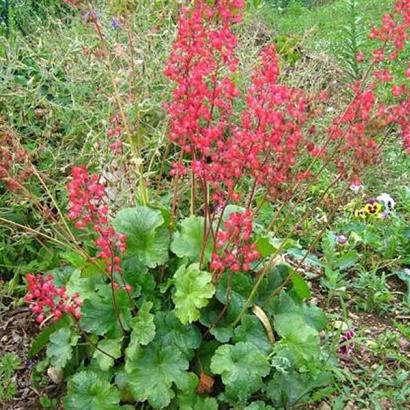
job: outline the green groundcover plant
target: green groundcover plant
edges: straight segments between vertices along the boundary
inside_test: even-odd
[[[107,146],[118,163],[129,192],[125,205],[118,206],[105,176],[82,163],[73,168],[63,196],[57,197],[51,193],[45,173],[37,169],[29,153],[12,130],[2,127],[1,144],[0,179],[17,198],[28,198],[47,224],[35,229],[1,217],[1,221],[26,230],[52,245],[59,261],[49,272],[27,274],[27,301],[42,331],[32,345],[32,356],[45,349],[47,364],[54,377],[67,379],[67,390],[62,400],[65,409],[106,409],[129,408],[146,401],[152,408],[205,409],[231,408],[260,409],[289,406],[309,400],[312,393],[327,396],[340,340],[326,339],[327,315],[308,301],[312,293],[300,270],[309,253],[327,231],[328,221],[313,238],[308,250],[291,266],[283,256],[295,248],[294,236],[300,224],[312,216],[308,209],[300,221],[283,236],[283,225],[325,169],[332,176],[328,186],[315,201],[321,202],[329,190],[337,190],[340,205],[351,187],[357,187],[363,171],[374,164],[387,138],[398,135],[407,151],[410,147],[410,124],[409,63],[401,60],[410,25],[410,1],[397,0],[394,8],[370,34],[375,44],[371,57],[358,52],[357,64],[363,65],[363,76],[352,84],[346,105],[327,125],[321,121],[328,96],[324,90],[312,96],[281,81],[281,63],[272,44],[263,48],[246,92],[239,92],[240,65],[236,53],[235,25],[240,22],[245,4],[243,0],[199,0],[175,9],[179,16],[177,33],[164,74],[174,84],[172,99],[162,106],[169,116],[169,141],[155,175],[144,171],[144,140],[136,114],[131,122],[113,76],[114,99],[118,107],[107,132]],[[95,32],[100,42],[100,57],[111,71],[112,61],[98,14],[91,4],[66,0],[74,7],[83,8],[84,20]],[[335,260],[336,237],[327,233],[322,242],[327,265],[327,286],[336,288],[331,273],[346,267],[353,255]],[[128,19],[134,3],[130,1],[113,2],[113,29],[129,31]],[[369,215],[379,214],[386,202],[371,200],[360,211]],[[49,196],[50,204],[38,200],[39,189]],[[393,62],[403,68],[392,73],[389,68]],[[130,72],[135,74],[134,59],[130,59]],[[335,216],[338,205],[334,205],[328,220]],[[131,88],[129,98],[137,100]]]

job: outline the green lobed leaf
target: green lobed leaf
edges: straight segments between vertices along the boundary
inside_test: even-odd
[[[189,358],[193,355],[193,351],[199,347],[201,343],[201,335],[198,329],[193,325],[184,325],[178,320],[173,312],[158,312],[155,316],[156,335],[154,341],[164,346],[168,346],[172,345],[177,347],[185,356]]]
[[[134,269],[143,266],[151,268],[164,264],[168,259],[169,233],[167,229],[164,225],[164,220],[161,211],[142,206],[136,206],[138,207],[122,209],[113,221],[113,225],[117,232],[127,235],[127,250],[123,259],[125,266],[129,269]]]
[[[247,342],[240,342],[234,345],[222,345],[216,351],[211,362],[211,370],[216,374],[221,375],[222,380],[226,388],[226,394],[229,399],[234,402],[245,402],[249,397],[263,386],[263,382],[262,378],[268,375],[270,371],[270,366],[267,358],[254,344]]]
[[[98,287],[98,292],[93,294],[90,298],[85,300],[82,307],[82,316],[80,321],[81,325],[85,331],[101,336],[107,334],[113,335],[114,336],[120,332],[120,326],[118,322],[116,308],[118,310],[118,314],[125,329],[128,329],[131,317],[130,308],[130,302],[127,294],[125,290],[115,290],[115,297],[116,309],[113,303],[111,285],[103,285]]]
[[[73,376],[68,383],[67,394],[63,400],[65,410],[76,410],[80,409],[95,410],[119,410],[120,395],[118,390],[108,382],[99,378],[97,374],[91,371],[81,371]]]
[[[173,238],[171,245],[171,249],[179,258],[188,257],[191,262],[198,262],[200,258],[203,244],[203,235],[204,217],[193,216],[183,219],[180,223],[180,229],[175,232]],[[208,240],[204,252],[204,261],[209,262],[211,257],[212,249],[212,244],[211,240]]]
[[[239,314],[246,301],[250,294],[252,290],[253,285],[250,276],[242,273],[235,273],[232,277],[230,281],[229,274],[225,273],[221,278],[218,283],[215,295],[219,302],[226,304],[227,302],[228,289],[230,286],[230,301],[229,305],[232,311],[237,315]]]
[[[195,263],[188,266],[189,267],[182,266],[177,270],[174,276],[176,291],[173,296],[173,300],[175,304],[175,313],[184,325],[190,323],[199,319],[200,315],[199,310],[204,307],[209,303],[209,299],[213,296],[215,289],[212,283],[212,277],[210,273],[205,271],[201,271],[199,267],[199,263]]]
[[[272,350],[272,344],[267,337],[266,332],[263,326],[260,321],[256,316],[250,315],[244,315],[239,326],[235,328],[233,340],[236,343],[240,342],[244,342],[251,343],[257,347],[261,352],[268,353]]]
[[[69,326],[70,322],[69,316],[63,314],[63,317],[58,320],[45,329],[40,333],[37,336],[32,344],[28,355],[30,358],[38,354],[47,344],[49,340],[51,334],[55,332],[55,331],[64,327]]]
[[[301,374],[293,370],[286,372],[276,372],[266,387],[266,391],[267,395],[274,405],[280,407],[288,407],[296,404],[309,392],[316,388],[328,385],[331,383],[331,375],[327,372],[321,372],[315,376],[308,373]]]
[[[189,368],[189,363],[176,346],[170,345],[165,347],[157,343],[152,343],[145,347],[139,347],[134,358],[126,361],[126,370],[129,375],[128,386],[135,399],[139,401],[144,401],[148,400],[149,404],[155,409],[160,409],[168,406],[175,395],[173,388],[174,384],[180,389],[186,389],[188,385],[188,373],[185,371]]]
[[[121,357],[121,350],[122,338],[117,339],[104,339],[100,341],[97,345],[101,350],[96,349],[93,355],[93,357],[97,362],[101,370],[106,371],[110,369],[114,364],[114,359]],[[107,352],[110,356],[106,355]]]
[[[72,352],[73,348],[77,343],[79,336],[71,333],[71,331],[68,327],[64,327],[59,329],[50,335],[49,340],[47,347],[47,356],[50,360],[54,367],[59,369],[64,368],[67,363],[72,357]]]
[[[154,315],[150,311],[153,306],[153,302],[144,301],[139,311],[137,316],[132,320],[132,331],[130,337],[130,342],[127,349],[127,356],[131,358],[136,354],[139,345],[147,345],[154,339],[156,330],[154,320]]]

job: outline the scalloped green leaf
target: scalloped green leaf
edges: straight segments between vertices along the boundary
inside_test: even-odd
[[[181,266],[174,275],[174,280],[176,291],[173,296],[173,300],[175,304],[175,314],[183,324],[191,323],[199,319],[200,315],[200,309],[204,307],[209,303],[209,299],[214,295],[215,291],[214,285],[212,283],[212,277],[210,273],[206,271],[201,271],[198,263],[197,263],[187,266],[189,267]]]
[[[54,368],[64,368],[68,361],[72,358],[72,354],[73,348],[77,343],[79,336],[72,333],[68,326],[63,328],[59,329],[49,336],[49,341],[47,347],[47,356],[50,360]]]
[[[117,339],[104,339],[100,341],[97,346],[102,350],[95,349],[93,357],[97,362],[101,370],[106,371],[110,369],[114,364],[114,359],[121,357],[121,350],[122,338]],[[107,352],[110,356],[106,355]],[[105,353],[101,352],[104,351]]]
[[[249,397],[263,386],[263,382],[262,378],[268,375],[270,371],[270,366],[267,357],[254,344],[247,342],[240,342],[234,345],[227,344],[219,347],[216,351],[211,362],[211,370],[216,374],[220,374],[224,384],[227,397],[234,402],[244,403]]]
[[[253,344],[260,350],[265,353],[269,353],[272,349],[272,344],[267,337],[266,332],[263,326],[260,321],[256,316],[250,315],[244,315],[239,326],[235,328],[233,340],[235,342],[248,342]]]
[[[132,330],[130,338],[130,342],[127,349],[127,356],[132,358],[136,353],[139,345],[147,345],[154,339],[156,327],[154,321],[154,315],[150,311],[153,306],[153,302],[144,301],[139,311],[137,316],[133,319],[132,324]]]
[[[174,345],[188,358],[192,357],[193,351],[199,347],[201,343],[201,335],[198,329],[193,325],[183,325],[177,318],[173,312],[159,312],[155,315],[156,335],[154,341],[159,343],[164,346]]]
[[[129,329],[130,319],[131,321],[130,302],[127,293],[123,290],[115,290],[115,298],[116,308],[114,305],[112,295],[112,290],[110,285],[98,286],[98,292],[94,293],[90,298],[85,300],[82,307],[82,316],[80,322],[84,330],[91,333],[102,336],[108,334],[114,337],[120,333],[120,326],[117,317],[117,310],[121,321],[125,329]]]
[[[81,371],[73,376],[68,383],[68,389],[66,397],[63,400],[65,410],[76,410],[80,409],[95,410],[119,410],[120,396],[119,391],[107,381],[103,380],[95,373],[91,371]]]
[[[184,257],[188,257],[191,262],[198,262],[200,259],[203,242],[203,235],[204,217],[192,216],[181,221],[179,229],[174,234],[171,246],[171,251],[181,258]],[[211,257],[212,249],[212,244],[211,240],[208,240],[204,252],[204,261],[209,262]]]
[[[188,360],[184,357],[179,349],[175,346],[163,346],[152,342],[149,346],[138,348],[137,353],[133,359],[126,362],[126,370],[129,375],[128,382],[128,387],[136,400],[141,401],[148,401],[151,406],[155,409],[159,409],[167,407],[175,395],[173,388],[174,384],[179,389],[186,389],[189,383],[187,370],[189,366]]]
[[[122,209],[117,215],[112,223],[117,232],[127,235],[127,250],[123,260],[125,266],[129,269],[134,269],[143,266],[151,268],[164,264],[168,259],[168,250],[170,238],[168,230],[164,225],[164,220],[161,211],[142,206],[136,206],[138,207]]]

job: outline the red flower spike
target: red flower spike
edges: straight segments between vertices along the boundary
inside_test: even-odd
[[[73,314],[75,318],[79,318],[81,303],[78,293],[73,293],[72,295],[68,295],[65,288],[60,288],[56,287],[53,281],[53,278],[50,274],[45,276],[41,274],[36,275],[28,274],[27,273],[26,278],[28,286],[28,292],[25,299],[29,304],[32,312],[36,317],[36,322],[40,324],[48,317],[52,317],[54,321],[61,318],[64,312]]]

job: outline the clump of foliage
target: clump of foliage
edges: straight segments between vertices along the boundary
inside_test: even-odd
[[[102,170],[81,163],[73,168],[64,194],[53,195],[44,170],[40,171],[14,131],[3,126],[1,137],[0,180],[17,199],[25,198],[42,217],[43,226],[26,226],[1,216],[0,221],[28,231],[51,245],[59,260],[49,272],[27,274],[27,301],[40,326],[45,328],[31,347],[33,356],[46,347],[46,360],[53,372],[67,378],[67,392],[63,400],[65,409],[114,409],[147,402],[153,408],[217,409],[220,405],[252,409],[288,406],[309,401],[311,393],[327,394],[324,389],[333,379],[332,366],[337,348],[322,336],[327,327],[327,315],[309,301],[312,292],[299,270],[316,244],[321,241],[326,265],[324,285],[337,292],[340,287],[339,275],[358,259],[357,252],[337,249],[343,240],[328,231],[329,224],[346,198],[352,183],[357,186],[365,170],[374,166],[393,127],[405,148],[410,151],[410,94],[408,88],[410,65],[400,60],[410,26],[409,1],[397,0],[395,8],[370,35],[377,45],[371,55],[360,55],[358,63],[365,65],[362,76],[351,85],[352,96],[340,112],[336,112],[329,125],[320,122],[329,96],[323,91],[313,95],[282,82],[280,61],[274,44],[262,47],[246,92],[240,93],[237,81],[241,75],[234,27],[242,20],[244,0],[197,1],[179,9],[178,30],[164,74],[173,84],[172,100],[163,103],[169,119],[169,141],[155,173],[148,172],[137,90],[131,84],[138,74],[129,20],[134,2],[122,1],[116,5],[112,28],[125,31],[132,57],[128,60],[131,85],[124,100],[113,72],[112,52],[108,46],[98,13],[89,5],[66,0],[82,10],[99,43],[98,56],[110,74],[116,111],[109,121],[104,148],[115,161],[126,189],[126,199],[120,202]],[[294,266],[283,257],[291,252],[299,227],[311,218],[313,206],[283,235],[283,226],[325,171],[330,175],[328,185],[315,200],[318,205],[332,189],[339,194],[335,205]],[[383,200],[373,200],[359,208],[367,219],[381,213]],[[137,104],[131,117],[125,108],[126,100]],[[390,72],[391,61],[401,62],[401,71]],[[48,196],[49,203],[39,200],[40,192]],[[388,97],[381,87],[392,90]]]
[[[21,362],[18,356],[14,353],[6,353],[0,357],[0,398],[2,402],[6,402],[12,399],[16,393],[17,389],[15,378],[15,372],[20,366]]]

